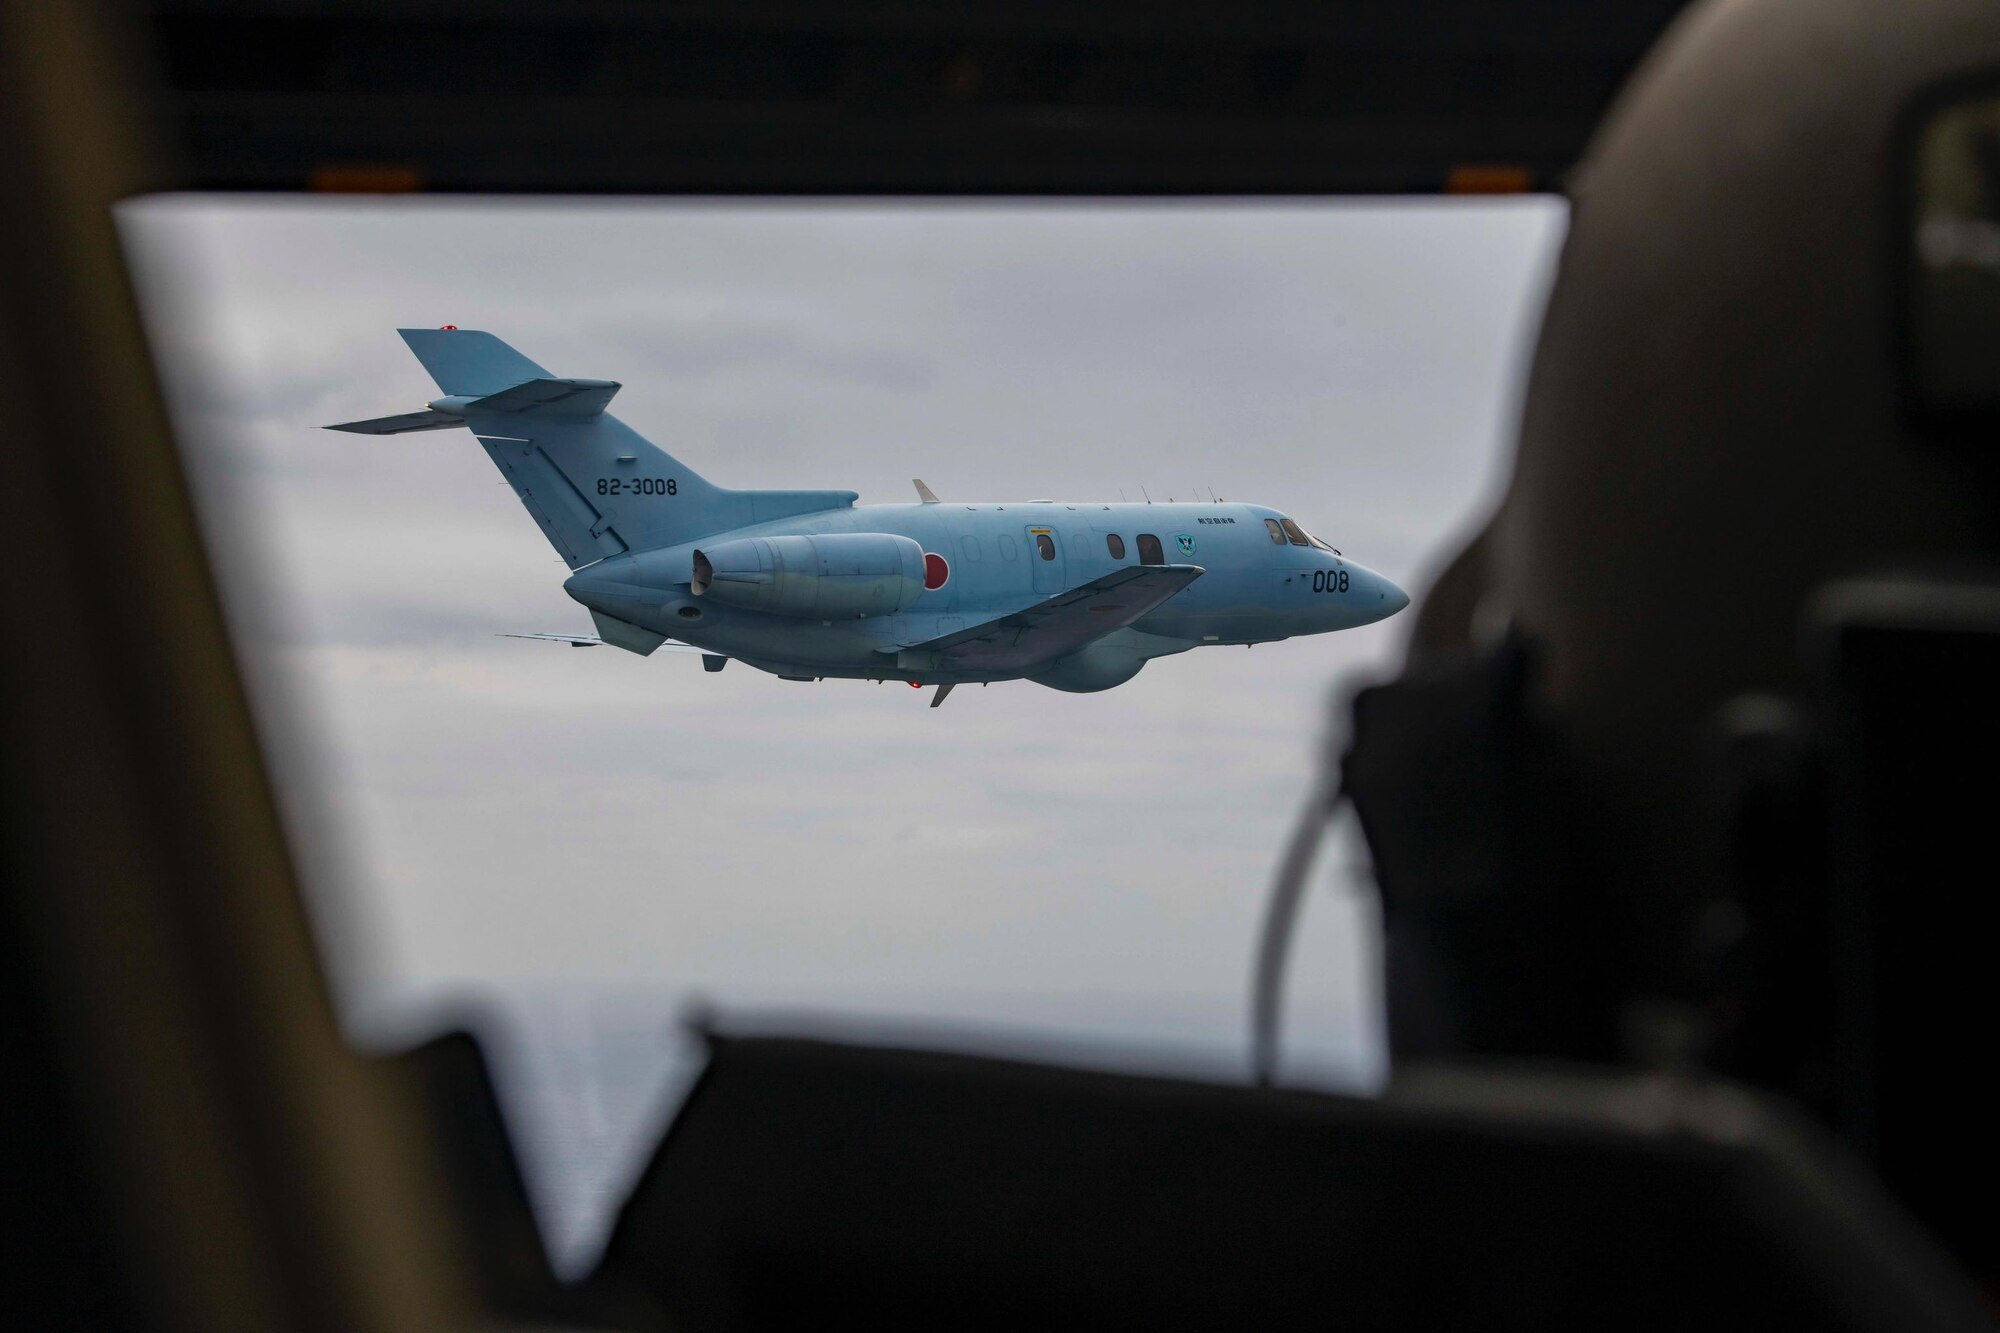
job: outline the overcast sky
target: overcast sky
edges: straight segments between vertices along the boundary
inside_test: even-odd
[[[727,1006],[789,1005],[1240,1049],[1249,957],[1267,880],[1313,763],[1330,696],[1393,666],[1405,624],[1160,660],[1114,692],[1067,696],[1025,682],[959,690],[941,710],[904,685],[786,683],[741,666],[706,675],[695,658],[523,643],[500,632],[590,630],[560,587],[565,571],[471,437],[454,431],[381,438],[322,432],[324,423],[414,410],[437,392],[393,329],[448,324],[493,331],[557,374],[618,379],[620,417],[720,485],[854,488],[866,503],[908,501],[917,475],[948,500],[1220,496],[1280,506],[1349,554],[1410,587],[1496,494],[1523,358],[1565,221],[1553,201],[1294,204],[507,204],[181,199],[135,204],[122,217],[244,657],[255,685],[343,1007],[352,1017],[418,996],[528,983],[697,991]],[[1331,872],[1301,938],[1290,1023],[1301,1049],[1364,1078],[1379,1066],[1369,951]]]

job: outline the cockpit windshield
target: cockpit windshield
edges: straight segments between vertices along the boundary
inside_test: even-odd
[[[1279,520],[1283,530],[1292,545],[1313,547],[1330,552],[1335,549],[1307,532],[1291,518],[1287,517]]]

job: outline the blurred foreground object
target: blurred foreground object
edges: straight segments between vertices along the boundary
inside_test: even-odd
[[[5,889],[0,935],[7,990],[5,1159],[13,1327],[432,1330],[469,1324],[473,1309],[426,1129],[399,1080],[341,1043],[289,865],[112,229],[112,203],[159,180],[131,131],[132,76],[120,66],[91,5],[56,2],[0,6],[0,142],[7,146],[0,267],[0,384],[9,403],[9,559],[0,563],[0,598],[34,636],[0,657],[0,773]]]
[[[1612,111],[1572,182],[1576,210],[1532,368],[1514,479],[1493,521],[1447,566],[1421,610],[1403,679],[1360,696],[1344,779],[1368,834],[1385,903],[1392,1040],[1398,1060],[1526,1055],[1717,1071],[1788,1095],[1832,1126],[1989,1285],[2000,1276],[2000,1231],[1991,1220],[1992,1143],[1984,1082],[1995,909],[1986,882],[2000,598],[2000,9],[1974,0],[1751,0],[1703,5],[1683,18]]]
[[[153,0],[144,10],[162,73],[152,126],[180,149],[189,188],[355,192],[1143,194],[1272,193],[1510,193],[1557,188],[1618,85],[1684,0],[1353,0],[1316,8],[1270,0],[996,4],[970,0],[772,6],[611,3],[563,6],[540,0],[429,0],[421,5],[276,5],[227,0]]]
[[[1448,1073],[1409,1082],[1381,1102],[1067,1070],[955,1055],[764,1038],[712,1038],[711,1062],[623,1213],[604,1260],[603,1279],[652,1290],[686,1329],[865,1326],[1423,1329],[1475,1323],[1563,1329],[1978,1328],[1986,1325],[1969,1290],[1878,1194],[1786,1115],[1737,1090],[1673,1079]]]

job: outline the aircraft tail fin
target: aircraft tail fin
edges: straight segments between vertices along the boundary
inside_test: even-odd
[[[445,395],[475,397],[495,394],[528,381],[555,377],[491,333],[449,327],[440,329],[399,329],[400,335]]]
[[[362,434],[384,435],[467,426],[559,554],[572,569],[629,551],[675,545],[743,524],[852,504],[854,492],[730,491],[717,487],[604,410],[620,386],[616,381],[557,377],[488,332],[450,328],[398,330],[443,393],[423,412],[339,424],[329,428]]]

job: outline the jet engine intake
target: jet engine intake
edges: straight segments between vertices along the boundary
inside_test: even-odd
[[[695,595],[731,605],[785,615],[826,619],[857,618],[895,613],[911,606],[924,591],[924,553],[918,542],[904,536],[877,533],[848,533],[811,536],[801,535],[734,539],[693,551],[691,589]]]

